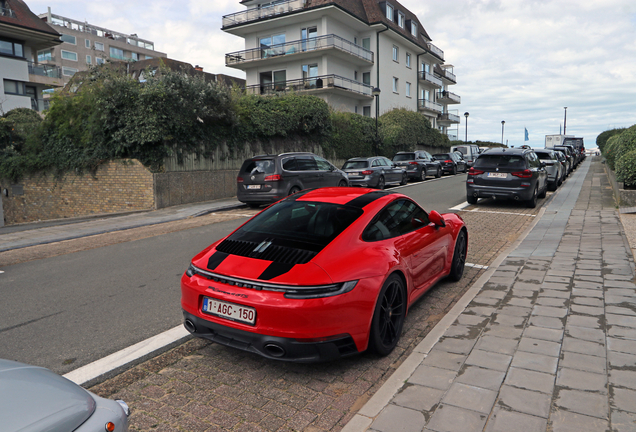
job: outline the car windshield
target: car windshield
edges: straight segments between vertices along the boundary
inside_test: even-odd
[[[520,155],[494,155],[484,154],[477,158],[474,164],[474,168],[507,168],[526,169],[524,157]]]
[[[447,160],[451,159],[451,158],[450,154],[434,154],[433,157],[436,160]]]
[[[351,206],[320,202],[312,202],[296,200],[291,201],[285,200],[265,210],[248,222],[233,234],[229,239],[260,243],[267,240],[277,245],[290,247],[307,248],[307,244],[312,244],[319,247],[308,248],[318,251],[335,239],[338,235],[353,223],[364,212],[360,208]]]
[[[399,161],[414,160],[415,158],[415,154],[413,153],[404,153],[402,154],[397,154],[393,157],[393,161]]]
[[[547,152],[535,152],[541,161],[542,160],[552,160],[553,158],[551,154]]]
[[[347,161],[343,166],[342,170],[351,169],[358,169],[367,168],[368,166],[368,161]]]
[[[263,173],[264,174],[271,174],[275,172],[275,164],[273,159],[251,159],[246,161],[245,161],[241,169],[241,172],[249,174]]]

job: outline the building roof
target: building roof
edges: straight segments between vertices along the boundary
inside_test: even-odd
[[[59,39],[60,34],[47,24],[40,19],[32,12],[23,0],[5,0],[6,8],[12,10],[15,16],[7,15],[0,15],[0,25],[5,25],[13,26],[52,36]]]

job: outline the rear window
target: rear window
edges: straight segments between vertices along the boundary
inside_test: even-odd
[[[439,160],[446,160],[451,159],[451,158],[450,154],[434,154],[433,157],[434,159]]]
[[[368,162],[366,161],[348,161],[344,164],[342,169],[360,169],[367,168],[368,166]]]
[[[244,161],[241,172],[249,174],[263,173],[264,174],[271,174],[275,172],[275,161],[272,159],[252,159]]]
[[[468,153],[468,149],[466,147],[460,146],[458,148],[457,146],[455,151],[459,151],[460,152],[464,155],[466,155]]]
[[[547,152],[535,152],[541,161],[542,160],[553,160],[553,158],[551,154]]]
[[[399,161],[414,160],[415,158],[415,154],[413,153],[405,153],[403,154],[397,154],[394,156],[393,161]]]
[[[483,154],[477,158],[474,164],[474,168],[503,168],[526,169],[526,162],[523,156],[519,155],[495,155]]]

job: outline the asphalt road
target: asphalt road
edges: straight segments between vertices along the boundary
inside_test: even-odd
[[[60,374],[65,373],[179,325],[181,321],[179,278],[194,255],[214,241],[226,235],[246,219],[242,218],[158,236],[5,267],[0,277],[0,357],[46,367]],[[415,199],[427,210],[444,212],[465,201],[465,174],[425,181],[394,189]]]

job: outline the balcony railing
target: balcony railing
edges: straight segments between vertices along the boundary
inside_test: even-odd
[[[226,54],[225,59],[227,66],[263,59],[279,56],[289,55],[323,49],[334,48],[352,55],[372,63],[374,62],[374,53],[339,36],[332,34],[319,37],[295,41],[252,49]]]
[[[439,91],[436,93],[436,97],[438,101],[448,103],[454,103],[458,104],[461,103],[461,97],[451,92],[447,91]]]
[[[424,99],[418,99],[418,105],[419,109],[422,109],[436,112],[441,113],[443,112],[443,107],[441,104]]]
[[[57,66],[54,66],[46,64],[36,64],[32,62],[28,62],[28,71],[30,75],[34,75],[47,77],[52,78],[61,78],[62,76],[61,68]]]
[[[443,86],[443,82],[432,74],[428,72],[423,71],[419,71],[419,79],[427,82],[434,85],[434,86],[441,87]]]
[[[0,16],[8,17],[12,18],[16,18],[16,16],[15,12],[11,9],[10,8],[0,7]]]
[[[255,8],[248,9],[244,11],[224,16],[222,19],[222,28],[226,28],[234,25],[243,24],[265,18],[271,17],[285,13],[303,9],[307,0],[291,0],[283,2]]]
[[[438,122],[449,123],[460,123],[460,119],[459,115],[448,113],[441,113],[438,118]]]
[[[245,87],[248,94],[256,94],[269,95],[283,93],[293,91],[298,92],[322,90],[339,89],[356,93],[371,97],[373,86],[336,75],[325,75],[309,78],[282,81],[265,84],[259,84]]]
[[[442,77],[447,79],[455,83],[456,83],[456,75],[448,70],[449,69],[443,69],[439,72]]]
[[[444,58],[444,54],[443,50],[442,50],[433,44],[429,42],[427,45],[428,49],[434,54],[443,60]]]

